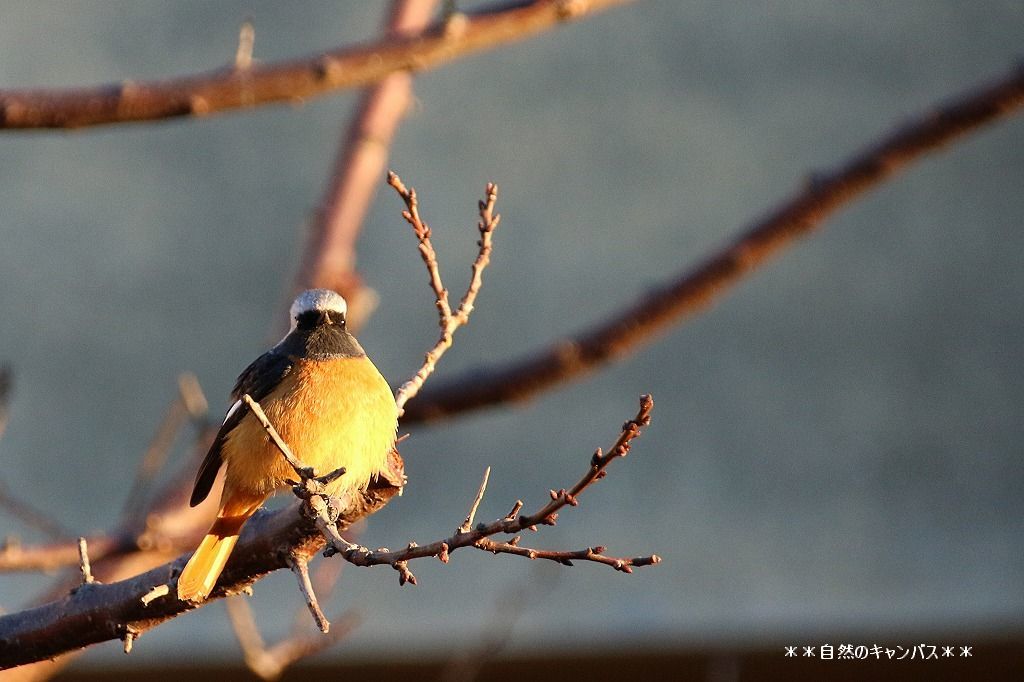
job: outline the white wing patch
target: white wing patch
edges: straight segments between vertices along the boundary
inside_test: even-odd
[[[229,418],[242,406],[243,402],[242,400],[237,400],[229,409],[226,414],[222,423],[222,425],[226,423]]]

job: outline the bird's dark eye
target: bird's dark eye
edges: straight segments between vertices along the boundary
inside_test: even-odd
[[[321,323],[321,312],[313,310],[300,313],[296,318],[296,326],[300,329],[311,329]]]
[[[296,326],[300,329],[311,329],[318,326],[327,325],[335,326],[345,329],[345,316],[343,312],[339,311],[322,311],[312,310],[303,312],[296,317]]]

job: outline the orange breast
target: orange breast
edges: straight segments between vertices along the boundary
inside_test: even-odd
[[[389,386],[369,359],[362,357],[318,361],[300,360],[277,388],[260,402],[268,418],[297,457],[321,475],[344,466],[348,472],[332,485],[331,492],[336,495],[354,488],[364,488],[371,477],[383,468],[396,437],[397,409]],[[249,414],[226,437],[222,451],[226,472],[222,506],[237,506],[253,501],[257,503],[296,476],[253,415]]]

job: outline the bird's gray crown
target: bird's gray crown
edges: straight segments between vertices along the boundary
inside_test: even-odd
[[[341,295],[329,289],[311,289],[303,292],[295,299],[290,309],[290,316],[293,323],[301,314],[312,311],[335,313],[345,317],[347,310],[347,303]]]

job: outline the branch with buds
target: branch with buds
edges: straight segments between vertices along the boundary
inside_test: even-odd
[[[496,542],[490,537],[501,534],[514,535],[524,530],[537,531],[539,525],[555,526],[562,507],[579,505],[579,495],[592,484],[606,476],[606,469],[611,462],[628,454],[632,442],[650,422],[653,400],[649,394],[640,397],[640,408],[635,417],[625,423],[617,440],[606,454],[600,448],[592,456],[589,469],[572,488],[549,491],[550,501],[533,514],[521,515],[523,501],[517,500],[508,514],[491,522],[473,525],[475,514],[485,492],[490,470],[486,472],[478,493],[465,520],[450,537],[425,545],[410,543],[404,550],[394,551],[386,549],[371,550],[348,542],[334,530],[323,508],[314,507],[317,513],[316,522],[328,541],[324,556],[339,554],[349,562],[360,566],[389,565],[399,572],[399,582],[416,584],[416,579],[406,563],[417,558],[436,557],[447,564],[450,552],[463,547],[472,547],[497,554],[501,553],[553,561],[571,567],[574,560],[588,561],[607,565],[629,574],[634,568],[657,564],[662,560],[656,555],[627,558],[606,556],[604,547],[599,546],[568,552],[535,549],[521,546],[521,536],[517,535],[507,542]]]
[[[465,519],[450,537],[423,546],[411,541],[403,550],[393,551],[386,548],[372,550],[345,540],[337,527],[336,503],[323,491],[322,484],[302,462],[296,458],[257,403],[247,395],[242,397],[301,481],[292,489],[303,502],[303,512],[314,521],[327,543],[324,556],[340,555],[351,564],[362,566],[388,565],[398,572],[400,585],[418,583],[408,564],[411,560],[434,556],[447,564],[451,551],[469,546],[496,554],[509,554],[553,561],[566,566],[574,566],[573,561],[588,561],[609,566],[626,573],[632,573],[633,568],[657,564],[662,560],[656,555],[629,558],[605,556],[605,547],[597,546],[575,551],[551,551],[521,546],[519,532],[526,530],[537,531],[539,526],[556,524],[559,513],[565,506],[578,506],[580,494],[595,482],[605,477],[610,463],[628,454],[632,443],[650,423],[653,400],[650,395],[642,395],[637,415],[625,423],[619,436],[607,453],[599,449],[593,454],[588,471],[571,488],[549,491],[550,501],[533,514],[520,515],[524,502],[517,500],[508,514],[489,523],[474,524],[475,516],[485,493],[490,473],[489,467]],[[300,586],[314,619],[324,633],[330,628],[314,595],[307,571],[299,571]],[[502,534],[516,536],[507,541],[494,541],[490,537]]]
[[[412,378],[402,385],[395,395],[400,417],[404,412],[404,405],[416,396],[426,380],[434,371],[439,360],[452,344],[455,331],[467,323],[482,284],[482,273],[489,263],[492,250],[492,238],[502,216],[493,212],[498,192],[497,184],[487,183],[485,190],[485,199],[478,202],[479,220],[477,228],[480,233],[479,250],[472,267],[472,277],[458,308],[453,311],[449,301],[449,293],[442,282],[437,256],[431,241],[431,229],[422,219],[419,212],[418,196],[415,189],[407,188],[395,172],[390,171],[387,180],[407,205],[401,216],[412,226],[419,243],[419,252],[427,269],[439,316],[440,336],[437,342],[425,355],[424,363]]]

